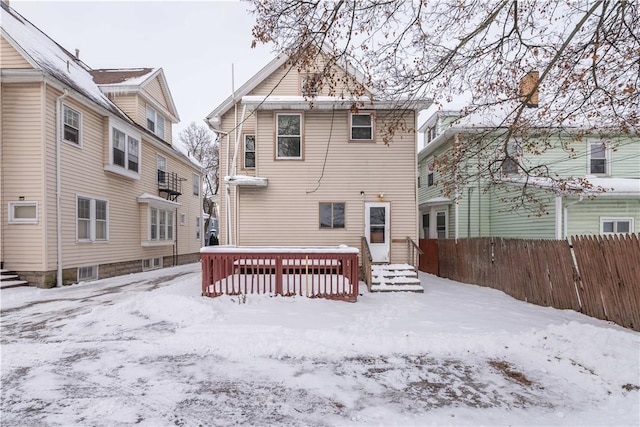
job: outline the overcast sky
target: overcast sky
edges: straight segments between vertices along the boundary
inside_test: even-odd
[[[269,46],[260,45],[251,50],[253,18],[247,10],[249,4],[230,0],[186,1],[42,1],[10,0],[11,6],[70,52],[80,49],[80,58],[91,68],[118,68],[163,67],[181,122],[174,129],[174,136],[193,121],[202,125],[204,117],[232,92],[232,63],[235,71],[235,88],[239,87],[276,55]]]

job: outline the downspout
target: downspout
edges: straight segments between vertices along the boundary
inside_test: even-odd
[[[62,264],[63,260],[62,253],[62,234],[61,225],[62,221],[61,212],[61,152],[62,130],[61,121],[62,123],[62,100],[68,96],[68,90],[63,88],[63,94],[56,98],[56,208],[57,248],[57,275],[56,280],[57,286],[63,286]]]
[[[471,238],[471,232],[470,234],[471,226],[471,196],[473,192],[473,187],[470,187],[467,189],[468,191],[467,214],[467,238]]]
[[[562,203],[563,198],[562,195],[557,195],[555,198],[555,236],[556,240],[561,240],[563,233],[562,229],[563,215]]]
[[[236,125],[236,140],[234,148],[233,158],[232,165],[232,175],[235,176],[237,169],[237,159],[239,148],[240,141],[242,137],[242,131],[243,125],[245,118],[246,109],[246,105],[244,105],[242,111],[241,122],[240,120],[239,129]],[[238,193],[240,189],[236,188],[235,195],[235,206],[234,204],[235,218],[237,223],[238,205]],[[234,232],[232,229],[230,233],[232,240]],[[230,225],[230,220],[226,222]],[[235,231],[237,233],[237,226]],[[236,119],[237,121],[237,114]]]
[[[455,196],[454,217],[454,227],[455,241],[457,244],[457,242],[459,238],[459,194],[457,186],[456,185]]]
[[[568,235],[568,207],[572,206],[579,203],[583,200],[583,194],[579,194],[579,196],[578,200],[569,203],[565,205],[564,206],[564,239],[567,239]]]

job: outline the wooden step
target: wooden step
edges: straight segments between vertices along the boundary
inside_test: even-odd
[[[424,290],[418,277],[417,272],[413,266],[406,264],[380,264],[372,266],[372,277],[371,292],[415,292],[422,293]]]

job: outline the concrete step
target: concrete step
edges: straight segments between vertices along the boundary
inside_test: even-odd
[[[28,282],[20,279],[18,275],[8,270],[4,269],[0,271],[0,289],[13,288],[23,286],[29,286]]]

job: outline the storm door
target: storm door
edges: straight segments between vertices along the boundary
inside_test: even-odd
[[[365,234],[371,253],[373,262],[389,262],[390,258],[390,203],[365,203]]]

